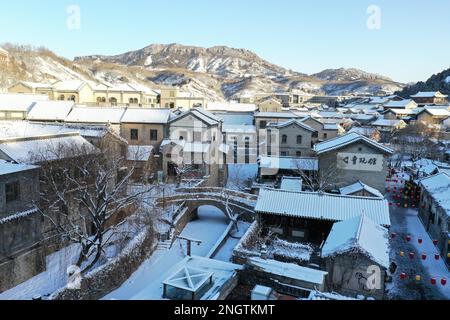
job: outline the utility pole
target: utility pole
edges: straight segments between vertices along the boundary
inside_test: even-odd
[[[196,243],[197,245],[201,245],[202,242],[203,241],[190,238],[179,236],[176,238],[182,241],[186,241],[187,243],[187,256],[191,257],[191,253],[192,247],[191,249],[192,243]]]

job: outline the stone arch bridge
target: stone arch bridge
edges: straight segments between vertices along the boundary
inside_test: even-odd
[[[240,216],[245,220],[252,220],[254,217],[254,211],[256,204],[257,196],[255,195],[223,188],[179,188],[174,195],[164,197],[156,200],[156,206],[163,207],[171,205],[178,205],[183,208],[186,208],[190,215],[195,216],[197,213],[197,209],[202,206],[212,206],[217,208],[223,212],[230,220],[231,218],[226,212],[231,212],[236,216]]]

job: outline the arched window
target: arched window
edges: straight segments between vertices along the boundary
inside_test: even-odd
[[[303,141],[303,137],[300,135],[298,135],[297,138],[297,144],[302,144]]]
[[[105,103],[106,102],[106,98],[104,97],[97,97],[97,102],[100,103]]]
[[[134,98],[133,101],[133,103],[138,104],[139,102],[137,98]]]
[[[113,97],[109,99],[109,101],[112,105],[116,105],[117,103],[117,98]]]
[[[133,98],[129,98],[129,102],[130,104],[134,103],[134,99]]]
[[[287,139],[288,139],[287,135],[283,135],[282,138],[282,142],[283,144],[287,144]]]
[[[297,151],[296,153],[296,157],[302,157],[302,155],[301,151]]]
[[[65,96],[64,95],[60,95],[58,99],[58,100],[63,101],[65,100]]]
[[[75,102],[76,101],[76,97],[77,96],[73,95],[69,98],[70,101],[74,101]]]

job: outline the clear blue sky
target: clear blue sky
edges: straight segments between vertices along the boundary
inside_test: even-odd
[[[390,76],[395,80],[406,82],[424,80],[433,74],[450,67],[450,1],[446,0],[309,0],[141,0],[13,0],[0,13],[0,43],[7,42],[44,46],[67,58],[91,54],[116,54],[144,47],[152,43],[178,43],[203,46],[224,45],[252,50],[269,61],[300,72],[313,73],[326,68],[353,67]],[[81,29],[71,31],[67,26],[67,7],[72,4],[78,5],[81,10]],[[381,8],[381,30],[371,30],[367,28],[367,8],[373,4]]]

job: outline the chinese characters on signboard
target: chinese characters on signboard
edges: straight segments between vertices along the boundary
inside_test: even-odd
[[[369,154],[347,153],[338,153],[337,158],[337,168],[343,170],[371,171],[377,172],[381,172],[383,168],[383,155]]]

